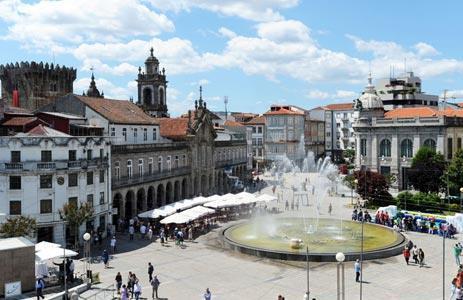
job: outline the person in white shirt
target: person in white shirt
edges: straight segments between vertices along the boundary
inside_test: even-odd
[[[147,229],[145,225],[143,223],[140,227],[141,239],[144,239],[145,237],[146,231]]]
[[[135,231],[133,226],[131,225],[129,228],[130,241],[131,240],[133,240],[134,234]]]
[[[113,254],[115,253],[116,249],[116,240],[115,236],[113,236],[110,242],[111,250]]]

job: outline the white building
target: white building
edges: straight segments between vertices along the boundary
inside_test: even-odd
[[[244,124],[251,130],[251,151],[253,159],[253,165],[258,169],[260,164],[261,165],[264,163],[266,158],[265,153],[265,142],[266,128],[265,117],[261,115],[262,116],[257,116],[253,118]]]
[[[65,203],[71,203],[90,202],[94,208],[94,217],[89,223],[82,226],[80,237],[86,231],[86,227],[93,229],[99,227],[104,232],[110,213],[109,199],[111,194],[110,185],[111,180],[109,170],[110,152],[109,139],[101,136],[91,137],[80,137],[72,136],[44,126],[39,125],[27,133],[22,133],[0,139],[0,200],[0,212],[5,213],[2,222],[5,217],[21,215],[32,217],[36,219],[38,228],[37,235],[38,242],[43,240],[64,244],[63,223],[60,218],[59,211]],[[68,241],[73,241],[74,232],[68,231]]]

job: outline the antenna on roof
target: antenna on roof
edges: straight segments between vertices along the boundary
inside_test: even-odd
[[[225,121],[227,121],[227,108],[228,100],[228,96],[224,96],[225,113]]]

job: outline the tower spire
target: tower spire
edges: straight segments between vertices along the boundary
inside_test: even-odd
[[[198,103],[199,101],[199,107],[203,107],[202,91],[202,86],[200,86],[199,89],[200,95]]]
[[[154,50],[152,46],[150,49],[150,56],[153,57],[154,57],[154,53],[153,55]]]

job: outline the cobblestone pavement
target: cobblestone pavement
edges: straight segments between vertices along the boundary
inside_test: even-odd
[[[111,268],[105,270],[102,264],[91,264],[92,272],[99,272],[102,283],[81,296],[87,299],[102,299],[102,293],[95,295],[101,288],[113,285],[116,272],[121,272],[125,282],[129,270],[135,272],[140,279],[143,289],[142,297],[151,299],[151,290],[148,282],[147,263],[151,261],[161,282],[158,294],[165,299],[201,299],[206,288],[210,288],[214,299],[277,299],[279,293],[289,300],[302,299],[307,285],[305,264],[292,262],[271,260],[237,253],[222,248],[217,240],[217,235],[220,229],[218,228],[192,242],[187,242],[183,249],[170,242],[166,247],[157,242],[150,243],[146,241],[136,240],[131,242],[124,236],[118,236],[119,252],[113,256],[110,262]],[[441,237],[411,232],[406,235],[425,251],[426,265],[422,268],[413,264],[407,266],[401,256],[384,259],[372,260],[365,263],[363,273],[363,299],[442,299],[443,283],[442,253],[443,241]],[[336,263],[310,263],[310,282],[311,298],[336,300]],[[457,240],[446,240],[445,278],[446,299],[450,298],[450,282],[456,271],[456,267],[451,248]],[[327,198],[322,208],[327,214],[329,202],[333,203],[333,217],[349,218],[351,211],[349,207],[350,197]],[[355,276],[352,262],[347,262],[345,271],[346,299],[359,299],[360,284],[355,282]],[[311,215],[311,207],[302,207],[303,211],[284,212],[281,216],[301,216],[302,213]],[[80,261],[77,265],[78,271],[83,272],[85,267]],[[269,206],[277,206],[282,210],[283,204],[274,203]],[[262,192],[271,193],[269,187]]]

